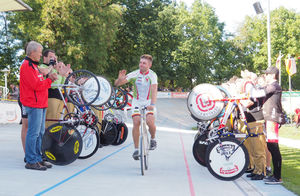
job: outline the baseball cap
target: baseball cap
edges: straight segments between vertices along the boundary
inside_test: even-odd
[[[279,72],[278,68],[274,67],[275,66],[272,66],[268,67],[265,71],[264,69],[263,73],[270,74],[276,74],[274,75],[279,74]]]

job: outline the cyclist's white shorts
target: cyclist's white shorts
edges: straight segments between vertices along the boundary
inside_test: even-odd
[[[133,99],[132,102],[132,117],[136,116],[140,116],[141,114],[140,110],[141,108],[149,106],[151,104],[151,100],[140,101],[140,100]],[[156,109],[154,106],[154,110],[146,110],[146,115],[151,114],[156,115]]]

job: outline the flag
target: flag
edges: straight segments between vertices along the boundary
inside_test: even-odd
[[[280,71],[281,69],[281,58],[284,56],[280,54],[279,55],[276,61],[276,66]]]
[[[285,60],[286,66],[286,70],[288,74],[289,75],[291,76],[297,72],[296,66],[296,62],[294,58],[290,58]]]

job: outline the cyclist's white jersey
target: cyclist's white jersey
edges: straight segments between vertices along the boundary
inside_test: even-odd
[[[151,100],[151,85],[154,84],[158,84],[157,81],[157,76],[155,72],[150,69],[149,70],[147,73],[143,74],[141,73],[139,69],[138,69],[126,75],[126,77],[127,81],[133,83],[133,98],[139,101],[142,101]]]

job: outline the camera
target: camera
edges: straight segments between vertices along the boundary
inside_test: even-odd
[[[56,65],[56,60],[52,59],[50,59],[49,63],[49,67],[51,64],[52,66]]]

